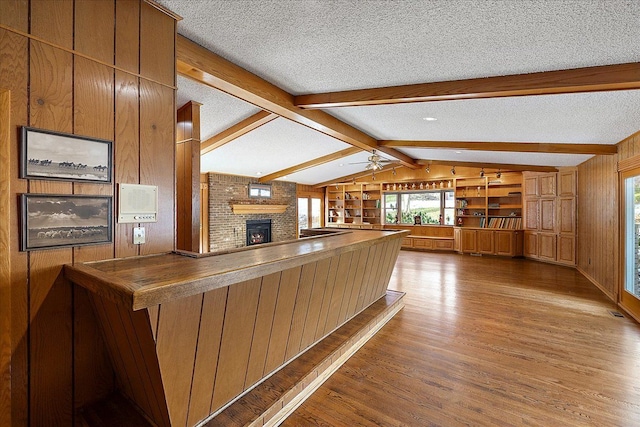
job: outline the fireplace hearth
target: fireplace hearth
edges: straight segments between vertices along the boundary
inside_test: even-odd
[[[271,242],[271,219],[264,220],[246,220],[246,245],[249,246]]]

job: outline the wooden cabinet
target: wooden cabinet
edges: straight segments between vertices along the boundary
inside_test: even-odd
[[[462,253],[476,253],[492,255],[509,256],[514,257],[523,255],[523,231],[517,230],[507,230],[458,227],[454,229],[454,236],[455,240],[454,245],[455,251]]]
[[[564,169],[556,173],[524,173],[523,179],[525,183],[524,220],[526,232],[524,236],[524,256],[538,260],[563,264],[572,266],[576,264],[577,204],[577,173],[575,169]]]

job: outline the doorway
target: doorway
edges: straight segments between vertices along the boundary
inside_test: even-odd
[[[623,257],[622,255],[623,265],[622,284],[620,294],[620,305],[637,319],[640,319],[640,167],[632,170],[626,171],[621,174],[621,184],[623,195],[623,216],[622,221],[623,227]]]
[[[321,220],[322,212],[322,199],[320,198],[308,196],[310,197],[298,197],[298,235],[300,235],[300,230],[310,228],[317,228],[322,226]]]

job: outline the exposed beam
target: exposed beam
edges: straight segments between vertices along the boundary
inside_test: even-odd
[[[509,171],[523,171],[546,172],[557,172],[558,170],[556,167],[550,166],[526,165],[514,164],[488,163],[484,162],[465,162],[445,160],[417,160],[417,162],[423,166],[432,165],[444,165],[464,167],[470,167],[492,169],[498,169],[504,172]]]
[[[376,139],[322,111],[304,110],[295,106],[292,95],[259,77],[202,47],[178,34],[176,54],[178,73],[253,104],[261,108],[286,118],[366,151],[378,148]],[[403,164],[414,169],[419,166],[412,159],[392,148],[387,148],[385,153],[396,158]]]
[[[295,105],[302,108],[311,109],[418,102],[535,95],[606,91],[640,89],[640,62],[619,64],[553,71],[448,81],[346,91],[301,95],[294,98]]]
[[[365,176],[373,176],[378,173],[402,167],[402,165],[396,164],[387,164],[381,169],[377,171],[373,172],[371,170],[367,170],[359,172],[349,175],[336,178],[326,182],[320,183],[313,185],[315,188],[319,188],[340,183],[349,182],[361,178]]]
[[[201,143],[201,155],[205,154],[215,149],[220,147],[229,142],[256,129],[261,126],[279,117],[278,115],[262,110],[257,113],[247,118],[214,136],[206,140]]]
[[[390,147],[432,148],[489,151],[513,152],[551,153],[558,154],[582,154],[609,155],[617,153],[617,145],[591,144],[555,143],[501,142],[481,142],[459,141],[421,141],[399,140],[383,140],[379,142],[379,146]]]
[[[261,183],[270,181],[297,172],[332,161],[363,151],[356,147],[351,147],[346,149],[308,161],[282,170],[264,176],[259,179]]]

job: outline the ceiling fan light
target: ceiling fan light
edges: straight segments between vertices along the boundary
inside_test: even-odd
[[[451,169],[451,174],[454,175],[456,174],[455,167],[454,165]]]

